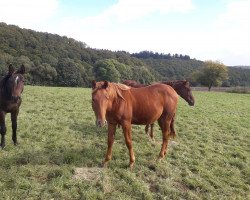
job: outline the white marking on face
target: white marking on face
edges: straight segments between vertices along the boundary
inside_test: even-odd
[[[15,80],[15,81],[16,86],[19,78],[18,76],[17,76]]]

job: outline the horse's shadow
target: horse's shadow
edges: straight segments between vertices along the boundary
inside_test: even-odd
[[[82,141],[82,143],[78,141],[75,145],[71,142],[68,146],[63,141],[53,143],[53,142],[45,144],[43,148],[37,148],[33,144],[34,148],[25,146],[24,147],[22,143],[10,151],[15,151],[15,154],[9,154],[8,156],[4,156],[0,157],[0,166],[7,168],[13,166],[29,165],[27,164],[34,165],[56,165],[60,166],[65,164],[77,166],[93,167],[100,166],[104,157],[106,149],[106,130],[97,128],[93,123],[85,123],[75,122],[68,127],[74,130],[74,133],[70,133],[70,137],[76,137],[76,139]]]

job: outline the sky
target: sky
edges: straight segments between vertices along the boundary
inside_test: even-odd
[[[115,51],[121,50],[133,53],[146,50],[160,53],[183,54],[202,61],[209,60],[219,61],[229,66],[238,65],[250,65],[250,0],[0,0],[0,22],[19,26],[21,28],[25,28],[43,32],[47,32],[69,37],[85,43],[91,48],[104,49]]]

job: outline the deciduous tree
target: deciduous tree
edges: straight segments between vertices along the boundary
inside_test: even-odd
[[[226,80],[228,77],[228,70],[226,66],[222,63],[218,61],[213,61],[209,60],[204,62],[204,67],[200,70],[194,72],[193,75],[193,79],[198,82],[205,86],[207,85],[209,92],[212,86],[217,86],[221,85],[222,81]]]

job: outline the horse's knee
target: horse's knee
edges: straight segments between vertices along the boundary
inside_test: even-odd
[[[1,135],[5,135],[6,133],[6,126],[1,126],[1,127],[0,131]]]

